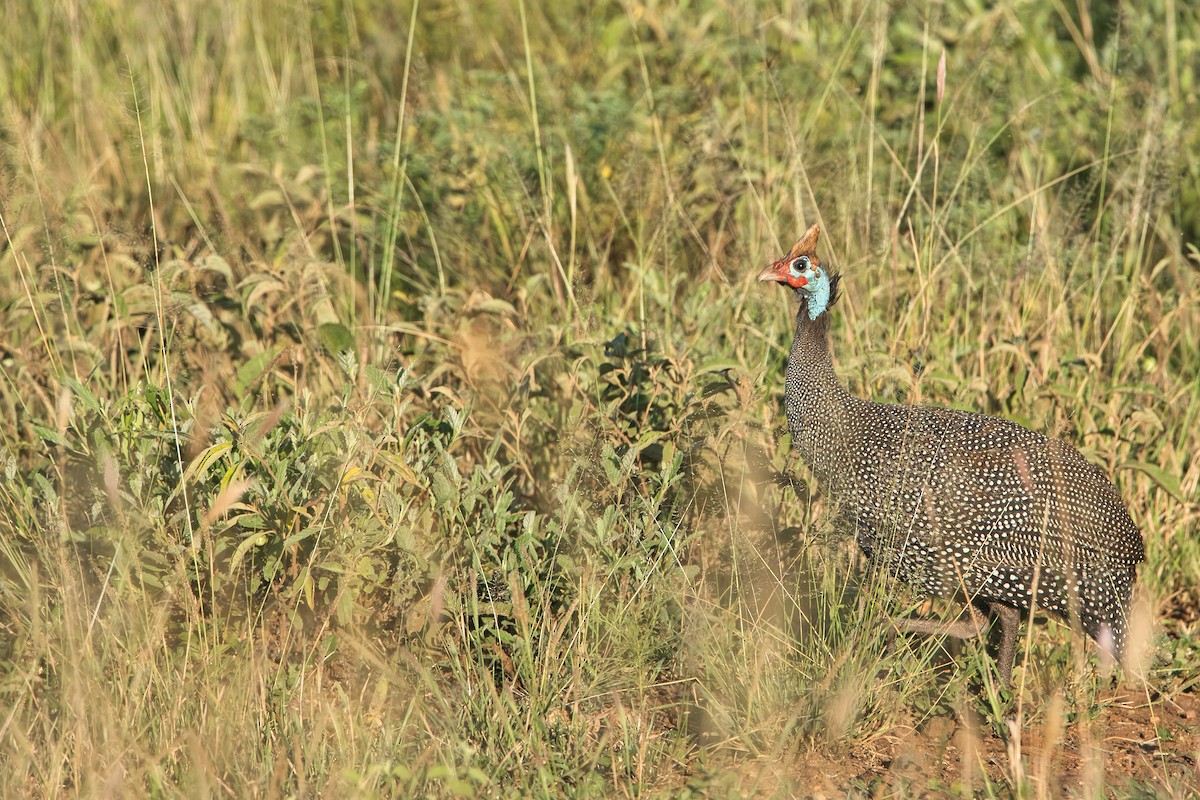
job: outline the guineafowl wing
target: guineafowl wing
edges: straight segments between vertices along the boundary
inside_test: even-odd
[[[1046,604],[1067,597],[1067,588],[1087,575],[1122,582],[1142,557],[1142,540],[1110,482],[1068,443],[1039,434],[1006,420],[962,411],[927,407],[872,404],[866,411],[877,423],[865,427],[858,439],[855,461],[858,473],[848,510],[860,544],[869,556],[903,579],[920,585],[932,595],[964,593],[1025,607],[1032,592],[1047,593]]]

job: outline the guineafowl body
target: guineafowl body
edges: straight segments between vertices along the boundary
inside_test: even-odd
[[[1004,419],[944,408],[870,402],[850,395],[835,376],[829,347],[827,310],[837,300],[839,277],[823,269],[815,251],[820,228],[813,226],[785,257],[764,269],[758,278],[789,284],[801,299],[786,377],[785,407],[794,446],[832,502],[838,527],[851,530],[870,561],[930,596],[963,598],[971,608],[995,612],[1003,629],[997,664],[1003,681],[1009,683],[1021,612],[1035,607],[1079,623],[1083,631],[1120,659],[1127,639],[1127,617],[1137,566],[1145,557],[1142,537],[1110,480],[1068,443],[1039,434]],[[960,636],[972,634],[922,621],[907,621],[909,630],[943,630]]]

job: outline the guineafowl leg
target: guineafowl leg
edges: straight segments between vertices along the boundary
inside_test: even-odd
[[[892,618],[892,624],[897,631],[919,633],[929,635],[942,635],[962,639],[974,638],[982,634],[985,629],[987,621],[974,605],[967,604],[968,617],[960,617],[950,622],[935,619],[913,618]]]
[[[891,620],[895,631],[933,635],[943,635],[963,639],[975,638],[986,631],[987,620],[973,604],[967,604],[967,617],[961,617],[949,623],[938,620],[914,618],[900,618]],[[1013,607],[993,602],[988,605],[988,610],[999,619],[1001,627],[1001,640],[997,657],[997,666],[1003,688],[1011,685],[1011,672],[1015,657],[1020,618],[1020,611]]]
[[[889,647],[897,632],[916,633],[926,635],[948,636],[959,639],[970,639],[981,635],[986,628],[986,619],[972,604],[967,605],[967,617],[961,617],[949,622],[933,619],[901,617],[891,619],[892,631],[889,637]]]
[[[1007,688],[1011,683],[1011,672],[1014,661],[1020,621],[1020,612],[1017,608],[999,603],[994,602],[990,604],[990,611],[995,614],[1001,623],[1001,640],[997,657],[997,663],[1002,685]]]

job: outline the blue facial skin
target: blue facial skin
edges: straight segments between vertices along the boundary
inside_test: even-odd
[[[794,277],[804,277],[808,283],[798,290],[807,295],[807,309],[810,319],[814,320],[824,312],[828,305],[830,294],[830,283],[826,274],[818,267],[814,267],[807,256],[800,256],[792,261],[789,266],[789,273]]]

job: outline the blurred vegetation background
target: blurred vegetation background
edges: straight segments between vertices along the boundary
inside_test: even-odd
[[[1200,749],[1167,722],[1200,691],[1200,249],[1200,11],[1192,3],[1036,2],[523,3],[74,0],[39,4],[2,0],[8,31],[0,40],[0,409],[0,794],[13,795],[743,796],[831,790],[867,796],[921,790],[1019,796],[1061,785],[1184,796]],[[832,342],[840,373],[859,396],[984,410],[1069,439],[1113,478],[1146,536],[1144,706],[1159,755],[1128,771],[1103,754],[1107,679],[1065,624],[1032,625],[1014,693],[995,688],[985,647],[973,643],[949,660],[937,640],[887,641],[884,619],[921,601],[862,579],[853,542],[822,526],[821,499],[790,452],[781,398],[793,314],[784,296],[750,280],[811,222],[823,224],[822,255],[847,275]],[[897,774],[897,741],[936,720],[973,720],[982,758],[961,757],[961,773]],[[1080,778],[1021,754],[1022,727],[1076,752]]]

